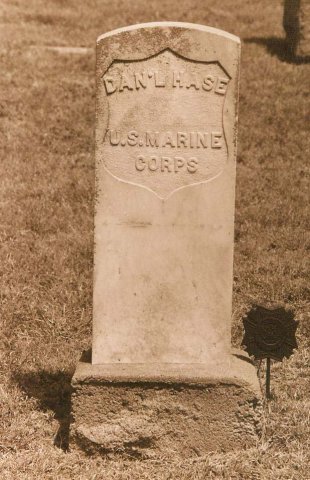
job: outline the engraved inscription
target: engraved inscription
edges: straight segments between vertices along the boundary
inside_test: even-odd
[[[225,95],[229,79],[222,77],[218,77],[211,75],[199,76],[190,72],[178,71],[171,71],[166,74],[156,71],[144,71],[140,72],[136,72],[122,73],[116,72],[114,76],[106,75],[103,79],[107,95],[117,92],[132,91],[151,88],[154,87],[179,88],[201,90],[221,95]]]
[[[162,147],[181,148],[222,148],[222,132],[149,132],[138,132],[135,130],[128,132],[122,132],[119,130],[107,130],[107,136],[111,145],[116,146],[127,146],[154,147],[158,148]]]
[[[169,172],[177,173],[184,170],[190,173],[196,173],[198,166],[198,162],[197,158],[193,157],[186,159],[182,157],[177,156],[173,157],[169,157],[165,156],[161,157],[155,155],[151,156],[139,155],[135,162],[135,166],[136,170],[141,172],[145,170],[148,170],[153,172],[157,171],[171,173]]]
[[[208,181],[220,174],[227,159],[227,147],[223,125],[223,111],[226,91],[229,86],[230,77],[218,62],[199,62],[184,58],[168,49],[147,59],[135,61],[114,61],[102,78],[102,86],[108,102],[108,128],[103,134],[101,153],[105,168],[118,179],[147,188],[152,191],[161,198],[166,198],[178,189]]]

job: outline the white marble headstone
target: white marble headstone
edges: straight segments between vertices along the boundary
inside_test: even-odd
[[[230,352],[234,226],[236,142],[240,42],[238,38],[221,30],[193,24],[165,22],[138,25],[113,31],[98,38],[97,46],[96,196],[95,231],[94,309],[92,364],[134,363],[138,364],[211,363],[219,358],[224,359]]]

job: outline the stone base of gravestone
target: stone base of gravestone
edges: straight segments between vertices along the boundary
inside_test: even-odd
[[[307,0],[285,0],[284,5],[284,11],[283,24],[287,37],[287,41],[292,54],[298,56],[310,56],[310,2]]]
[[[234,354],[225,362],[206,366],[202,364],[168,364],[164,365],[128,364],[93,365],[83,359],[79,364],[72,381],[73,388],[72,405],[74,421],[71,428],[71,445],[77,445],[89,454],[96,453],[113,457],[161,458],[178,459],[194,456],[200,456],[211,451],[227,451],[255,446],[259,436],[260,420],[262,409],[260,389],[255,368],[243,352],[238,354]]]

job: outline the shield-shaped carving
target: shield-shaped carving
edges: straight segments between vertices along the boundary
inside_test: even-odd
[[[167,49],[151,57],[136,61],[114,61],[110,66],[101,79],[108,106],[108,123],[106,131],[102,132],[102,138],[100,148],[100,159],[109,173],[120,180],[147,188],[161,198],[167,198],[178,189],[208,181],[218,176],[223,170],[227,157],[227,147],[223,123],[223,111],[226,93],[230,78],[219,62],[204,62],[189,60]]]

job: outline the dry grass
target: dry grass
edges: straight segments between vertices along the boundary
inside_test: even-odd
[[[0,137],[1,226],[0,273],[1,336],[0,345],[0,423],[1,479],[88,479],[140,479],[260,479],[310,479],[309,384],[309,334],[307,264],[309,249],[307,206],[309,139],[306,120],[309,103],[309,65],[290,63],[283,54],[281,1],[218,0],[159,0],[150,2],[117,0],[47,0],[1,0],[0,5],[1,18]],[[91,324],[92,248],[94,163],[93,156],[94,90],[94,50],[84,54],[61,54],[41,48],[47,45],[88,47],[93,49],[96,37],[103,32],[128,24],[155,20],[179,20],[212,25],[242,36],[243,44],[237,191],[233,333],[234,344],[239,346],[242,334],[241,317],[251,303],[265,298],[283,302],[295,310],[300,326],[298,333],[299,351],[289,360],[273,366],[273,386],[275,398],[267,407],[265,433],[256,449],[228,454],[214,454],[176,464],[130,461],[119,463],[66,451],[70,404],[70,379],[79,355],[90,343]]]

